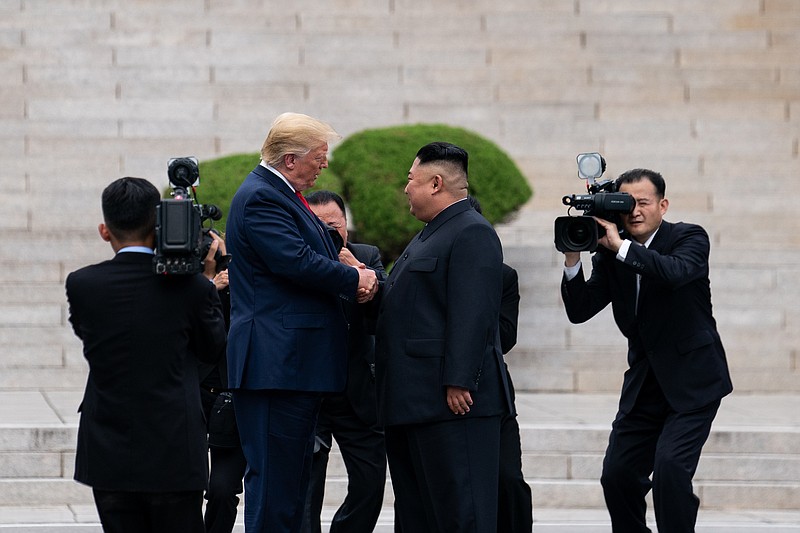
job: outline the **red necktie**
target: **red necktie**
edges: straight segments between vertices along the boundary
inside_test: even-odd
[[[310,211],[311,211],[310,207],[307,201],[304,197],[300,191],[296,191],[296,195],[309,210]]]

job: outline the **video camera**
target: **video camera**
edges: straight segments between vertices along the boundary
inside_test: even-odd
[[[206,220],[220,220],[222,214],[219,208],[213,204],[203,205],[197,202],[195,188],[199,183],[198,161],[194,156],[169,159],[167,172],[169,181],[173,189],[172,198],[162,200],[157,207],[157,214],[155,234],[156,240],[156,252],[153,262],[155,274],[180,275],[196,274],[203,271],[203,263],[213,241],[210,232],[217,232],[210,227],[204,229],[203,224]],[[218,250],[215,255],[217,273],[226,269],[230,259],[230,255],[224,255]]]
[[[558,217],[555,221],[555,245],[557,250],[564,252],[594,251],[597,247],[598,239],[605,235],[605,230],[591,217],[595,216],[619,224],[619,215],[632,212],[636,202],[630,194],[616,191],[614,182],[609,180],[596,181],[606,170],[606,162],[599,153],[592,153],[582,153],[577,156],[578,174],[581,179],[587,180],[588,195],[567,195],[562,198],[563,204],[569,206],[568,213],[574,208],[584,211],[582,216],[569,216]]]

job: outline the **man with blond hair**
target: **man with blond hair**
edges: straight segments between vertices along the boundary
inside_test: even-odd
[[[342,265],[330,236],[304,200],[301,192],[311,187],[327,164],[328,143],[340,137],[332,127],[314,118],[299,113],[284,113],[274,120],[261,151],[262,160],[246,178],[232,200],[226,228],[228,250],[233,259],[230,266],[231,310],[228,357],[228,373],[242,445],[248,465],[245,475],[245,528],[247,532],[295,532],[300,529],[309,479],[315,427],[323,394],[343,391],[347,373],[347,322],[342,301],[367,301],[378,288],[374,270]]]

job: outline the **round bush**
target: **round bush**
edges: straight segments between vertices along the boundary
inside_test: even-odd
[[[465,129],[435,124],[417,124],[367,130],[351,135],[334,149],[329,167],[341,181],[343,194],[349,205],[358,240],[380,246],[385,258],[393,259],[399,255],[412,237],[424,225],[409,213],[408,202],[404,192],[408,172],[419,148],[433,141],[447,141],[463,148],[469,153],[469,193],[480,201],[484,216],[492,223],[500,222],[530,198],[532,191],[527,181],[513,161],[491,141]]]

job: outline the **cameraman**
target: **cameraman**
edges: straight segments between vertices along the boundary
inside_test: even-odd
[[[167,276],[153,274],[153,256],[156,210],[161,198],[157,189],[145,179],[125,177],[112,182],[102,193],[103,223],[98,226],[101,237],[111,245],[116,255],[113,259],[75,271],[67,277],[66,284],[70,323],[83,344],[90,370],[80,412],[74,480],[92,487],[97,510],[105,532],[117,533],[142,533],[203,532],[202,499],[207,480],[206,428],[198,388],[197,361],[214,362],[225,352],[225,329],[220,302],[213,284],[201,275]],[[220,243],[213,242],[207,258],[213,258]]]
[[[693,494],[692,479],[722,397],[733,391],[724,350],[712,314],[708,261],[710,245],[707,233],[699,225],[666,222],[662,219],[668,208],[663,177],[652,170],[637,169],[624,172],[616,181],[617,190],[633,195],[636,208],[621,217],[622,234],[614,223],[595,218],[606,232],[594,257],[590,280],[584,280],[579,252],[566,253],[561,293],[570,322],[584,323],[611,303],[616,323],[628,340],[628,369],[625,373],[617,415],[613,424],[605,456],[601,481],[614,533],[647,533],[645,495],[652,488],[658,531],[673,533],[693,532],[700,500]]]

